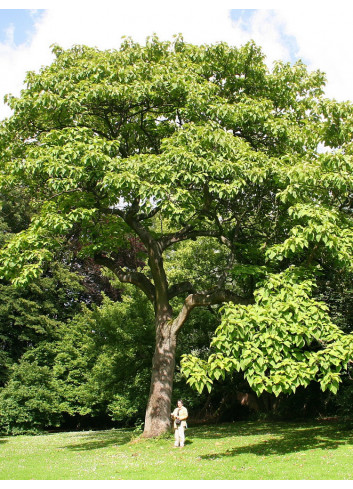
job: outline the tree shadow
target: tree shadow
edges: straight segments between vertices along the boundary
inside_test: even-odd
[[[84,432],[79,435],[83,442],[79,443],[75,442],[61,447],[69,450],[75,451],[94,450],[111,446],[119,446],[127,444],[134,438],[135,434],[133,430],[115,431],[109,430],[111,431],[106,431]]]
[[[283,455],[296,452],[317,449],[327,450],[328,449],[333,450],[342,445],[353,445],[353,435],[351,430],[335,425],[311,425],[307,426],[303,425],[299,426],[290,423],[281,425],[275,424],[264,425],[257,427],[245,426],[235,431],[229,432],[228,430],[227,436],[233,435],[238,437],[259,434],[268,436],[257,443],[243,445],[239,447],[229,448],[223,452],[217,452],[200,456],[201,459],[214,459],[226,457],[233,457],[242,454],[252,454],[260,456],[277,455]],[[205,438],[214,439],[225,436],[226,428],[225,426],[213,435],[209,430],[204,435]]]
[[[0,438],[0,444],[3,444],[8,442],[8,440],[4,438]]]
[[[240,423],[228,423],[211,425],[203,426],[197,426],[195,436],[202,439],[218,439],[223,437],[236,436],[249,436],[249,434],[261,434],[266,433],[275,429],[278,430],[277,424],[268,423],[246,422],[242,422]],[[190,435],[194,432],[195,428],[190,428]]]

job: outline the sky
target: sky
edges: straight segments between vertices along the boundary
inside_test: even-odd
[[[144,43],[147,36],[155,33],[162,39],[172,40],[173,35],[181,33],[186,41],[197,44],[223,42],[239,46],[252,39],[263,48],[269,68],[279,59],[293,63],[300,59],[312,70],[320,69],[326,73],[327,81],[326,95],[339,101],[353,100],[353,31],[351,27],[353,8],[349,6],[350,2],[338,0],[328,3],[311,0],[291,2],[281,1],[237,1],[229,2],[218,0],[209,2],[205,0],[151,1],[118,0],[114,2],[103,0],[90,4],[88,0],[34,1],[0,1],[0,120],[11,115],[10,109],[2,102],[5,94],[19,95],[27,71],[36,71],[53,60],[50,45],[57,44],[66,49],[76,44],[84,44],[104,49],[119,48],[122,36],[131,36],[135,41]]]

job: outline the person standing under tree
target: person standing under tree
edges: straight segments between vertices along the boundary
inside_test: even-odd
[[[185,442],[185,430],[187,427],[186,419],[188,418],[188,413],[187,409],[183,405],[183,401],[178,399],[177,406],[171,415],[173,421],[173,425],[175,436],[175,442],[174,447],[183,447]]]

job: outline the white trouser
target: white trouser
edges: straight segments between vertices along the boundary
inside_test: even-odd
[[[175,446],[179,446],[183,447],[184,445],[185,439],[184,426],[180,425],[175,429]]]

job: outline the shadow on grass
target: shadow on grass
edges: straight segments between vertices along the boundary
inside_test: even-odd
[[[135,437],[135,433],[131,430],[131,431],[126,430],[122,431],[118,430],[111,430],[107,431],[85,432],[79,435],[81,441],[73,443],[60,447],[70,450],[75,451],[94,450],[111,446],[119,446],[124,445],[128,443]]]
[[[0,444],[3,444],[8,442],[8,440],[4,438],[0,438]]]
[[[242,454],[254,454],[259,456],[276,455],[283,455],[303,451],[318,449],[326,450],[327,449],[333,450],[343,445],[353,445],[353,436],[352,431],[336,424],[328,425],[311,425],[286,423],[280,424],[276,423],[272,424],[265,424],[247,423],[237,427],[232,425],[223,425],[219,427],[210,427],[203,432],[201,430],[196,432],[194,437],[216,440],[222,437],[235,436],[233,437],[253,436],[257,435],[261,436],[261,440],[255,443],[251,443],[229,449],[224,452],[217,452],[205,455],[201,455],[201,459],[212,459],[236,456]]]

